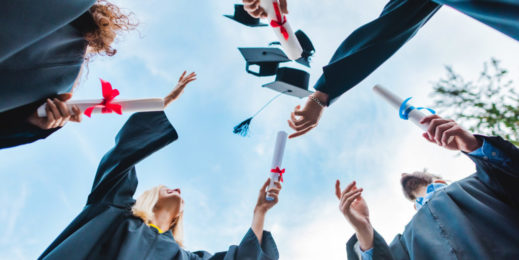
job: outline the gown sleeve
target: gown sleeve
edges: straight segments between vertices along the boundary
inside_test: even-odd
[[[243,259],[260,260],[275,260],[279,259],[279,255],[276,244],[270,232],[266,231],[263,231],[262,240],[261,245],[251,228],[250,228],[238,246],[234,245],[229,247],[228,251],[219,252],[213,255],[210,254],[205,251],[198,251],[188,254],[190,255],[189,259],[192,260],[239,260]]]
[[[516,206],[519,206],[519,176],[519,149],[515,146],[499,137],[492,137],[478,136],[476,137],[483,141],[483,146],[475,153],[466,154],[476,163],[478,179],[487,185],[494,191],[509,202]]]
[[[329,97],[330,103],[332,103],[341,95],[359,83],[389,58],[417,32],[441,6],[428,0],[391,0],[385,7],[383,11],[379,17],[373,21],[359,28],[349,35],[342,44],[338,47],[329,64],[323,68],[323,74],[317,82],[314,88],[319,91],[326,93]]]
[[[143,159],[174,141],[178,138],[177,132],[168,120],[164,112],[144,112],[132,115],[119,132],[115,139],[115,145],[110,151],[105,154],[100,163],[95,177],[91,193],[88,198],[87,205],[97,203],[104,202],[122,206],[128,206],[134,202],[133,197],[138,183],[134,165]]]
[[[47,0],[43,1],[23,0],[13,0],[11,1],[3,1],[0,10],[0,47],[0,62],[2,62],[26,47],[48,35],[74,20],[89,9],[97,0]]]
[[[61,127],[50,129],[42,129],[29,123],[27,119],[36,109],[40,105],[46,101],[39,101],[1,113],[0,114],[0,149],[8,148],[33,142],[47,137],[61,128]]]
[[[408,254],[402,241],[403,237],[400,235],[396,236],[389,246],[386,242],[378,232],[374,231],[374,239],[373,244],[372,259],[376,260],[409,259]],[[347,243],[346,248],[348,260],[361,260],[358,255],[355,251],[355,245],[358,241],[356,235],[353,235]]]

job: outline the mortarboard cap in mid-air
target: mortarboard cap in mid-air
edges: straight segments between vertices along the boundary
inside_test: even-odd
[[[259,77],[276,75],[278,69],[279,63],[285,62],[289,62],[290,60],[281,49],[277,48],[238,48],[242,55],[246,61],[246,71],[249,73]],[[250,68],[251,65],[255,65],[259,66],[259,71],[252,71]]]
[[[306,35],[303,31],[299,30],[295,32],[295,34],[303,50],[302,57],[295,61],[297,62],[308,67],[310,67],[310,60],[314,53],[315,53],[315,49],[311,41],[307,35]]]
[[[278,69],[276,78],[275,82],[270,83],[263,86],[274,90],[280,92],[280,93],[271,99],[258,111],[252,116],[242,122],[234,127],[233,133],[243,136],[247,136],[249,132],[250,125],[254,117],[258,115],[262,111],[277,98],[284,94],[302,98],[310,95],[313,92],[308,91],[309,79],[309,73],[304,71],[292,68],[283,67]]]
[[[287,67],[283,67],[278,69],[275,81],[264,85],[263,86],[274,90],[284,94],[294,96],[299,98],[303,98],[308,96],[314,92],[308,90],[310,76],[308,72],[301,70]]]
[[[247,11],[245,10],[243,5],[239,4],[235,4],[235,10],[234,15],[223,15],[237,22],[250,27],[262,27],[267,26],[267,24],[261,23],[259,18],[255,18],[249,15]]]

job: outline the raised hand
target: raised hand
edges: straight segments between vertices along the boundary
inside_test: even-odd
[[[261,244],[263,231],[264,222],[267,211],[271,209],[275,205],[279,202],[279,193],[282,187],[280,182],[275,182],[275,186],[267,191],[266,190],[270,183],[271,179],[269,178],[263,185],[260,190],[258,200],[254,210],[254,213],[251,228]],[[272,201],[266,201],[266,195],[275,199]]]
[[[298,105],[291,114],[291,118],[288,122],[289,126],[297,132],[290,135],[289,138],[294,138],[305,134],[317,126],[322,115],[324,108],[324,104],[328,104],[328,95],[322,92],[317,91],[316,93],[312,94],[312,96],[308,98],[306,105],[303,109]],[[319,103],[314,100],[313,99],[319,100]]]
[[[275,205],[278,203],[279,199],[278,197],[281,190],[282,186],[280,182],[275,182],[275,187],[271,188],[267,192],[266,189],[269,185],[271,181],[270,177],[264,184],[260,190],[258,200],[256,205],[255,212],[263,213],[264,214],[265,213]],[[273,200],[271,201],[266,200],[266,195],[273,198]]]
[[[461,127],[453,120],[444,119],[437,115],[432,115],[424,118],[419,122],[422,124],[430,123],[428,130],[422,136],[430,142],[431,142],[450,150],[460,150],[464,152],[469,153],[481,147],[482,143],[471,133]]]
[[[259,18],[266,18],[267,16],[266,12],[265,11],[260,5],[260,0],[243,0],[244,8],[252,17]],[[287,4],[287,0],[279,0],[280,8],[282,13],[284,14],[288,14]]]
[[[366,250],[373,247],[373,240],[374,234],[373,229],[369,220],[369,212],[367,204],[361,195],[363,190],[356,187],[356,181],[350,183],[341,193],[340,182],[338,179],[335,185],[335,193],[340,202],[338,207],[345,217],[355,230],[361,249]]]
[[[65,102],[72,97],[72,94],[68,93],[57,96],[59,97],[52,99],[47,99],[46,104],[46,109],[47,117],[39,117],[36,110],[28,119],[27,118],[28,122],[42,129],[53,129],[58,127],[62,127],[69,121],[77,122],[81,122],[81,118],[82,114],[80,110],[77,106],[72,106],[72,112],[71,114]]]
[[[164,106],[166,107],[172,102],[179,98],[180,96],[183,92],[186,86],[191,82],[196,80],[197,73],[193,72],[186,76],[187,72],[188,71],[184,71],[179,80],[177,84],[170,94],[167,95],[164,99]]]

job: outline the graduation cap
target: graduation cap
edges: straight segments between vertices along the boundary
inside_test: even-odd
[[[310,62],[311,58],[315,52],[315,49],[311,41],[307,35],[301,30],[295,31],[295,35],[303,50],[301,54],[301,58],[300,58],[294,61],[308,67],[311,67]],[[269,43],[269,46],[276,45],[281,45],[280,41],[277,41]]]
[[[260,19],[259,18],[255,18],[249,15],[247,11],[244,9],[244,5],[238,4],[235,5],[235,10],[234,15],[223,15],[237,22],[250,27],[263,27],[268,25],[266,24],[260,23]]]
[[[283,67],[278,69],[275,81],[264,85],[263,86],[288,95],[293,96],[300,98],[307,97],[314,92],[308,91],[309,80],[310,76],[308,72],[301,70],[287,67]]]
[[[307,35],[301,30],[299,30],[295,32],[296,37],[298,40],[303,50],[302,57],[295,61],[297,62],[308,67],[310,67],[310,62],[311,56],[315,53],[315,49],[311,41]]]
[[[263,86],[274,90],[280,92],[280,93],[270,100],[258,111],[251,117],[242,122],[233,128],[233,133],[243,136],[247,136],[248,132],[252,119],[256,116],[262,111],[271,103],[280,96],[284,94],[293,96],[301,98],[308,96],[314,92],[308,91],[309,80],[310,76],[308,72],[292,68],[284,67],[277,70],[276,79],[274,82],[267,84],[263,85]]]
[[[276,75],[278,69],[279,63],[291,61],[280,48],[238,48],[242,55],[246,61],[246,71],[251,74],[259,77]],[[259,66],[259,70],[257,72],[250,69],[250,65],[255,65]]]

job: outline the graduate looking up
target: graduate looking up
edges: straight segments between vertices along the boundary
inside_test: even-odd
[[[447,5],[519,41],[519,1],[511,0],[390,0],[384,8],[380,16],[371,22],[360,27],[347,37],[338,48],[328,64],[323,69],[323,73],[314,87],[317,91],[309,97],[304,107],[297,106],[290,116],[289,124],[296,132],[288,136],[292,138],[305,134],[317,126],[325,107],[329,106],[344,93],[355,86],[368,76],[417,33],[420,28],[437,12],[442,5]],[[253,17],[259,17],[265,13],[259,5],[259,0],[243,0],[246,9]],[[284,6],[283,12],[287,13],[286,0],[281,0],[279,5]]]
[[[499,137],[489,137],[474,135],[460,127],[453,121],[434,116],[425,117],[422,123],[431,122],[430,127],[424,137],[429,141],[450,150],[459,150],[475,162],[477,171],[472,175],[449,185],[438,176],[423,172],[402,175],[401,182],[405,197],[412,201],[417,212],[405,228],[402,234],[397,235],[389,245],[384,240],[374,229],[370,222],[368,206],[362,195],[363,191],[354,181],[341,192],[340,181],[336,181],[336,194],[340,201],[339,208],[356,233],[347,243],[348,259],[436,259],[440,260],[457,259],[519,259],[519,148]],[[455,139],[450,143],[446,143],[452,135]]]
[[[191,252],[183,249],[183,232],[182,228],[184,205],[181,190],[160,185],[146,191],[135,200],[133,199],[138,183],[135,165],[142,160],[176,140],[178,136],[176,131],[169,121],[164,112],[146,112],[132,115],[116,136],[114,147],[104,155],[98,167],[91,192],[88,196],[87,203],[80,213],[43,253],[38,259],[96,259],[168,259],[177,260],[216,259],[234,260],[249,259],[274,260],[279,258],[276,244],[271,234],[263,229],[266,214],[278,201],[281,184],[276,182],[274,187],[267,192],[275,200],[271,202],[266,201],[266,191],[269,181],[263,184],[254,211],[252,224],[239,244],[230,246],[227,251],[217,253],[213,255],[204,251]],[[167,105],[177,99],[185,87],[177,86],[165,99]]]
[[[104,0],[49,0],[43,1],[17,0],[4,3],[0,9],[0,126],[0,149],[32,142],[45,138],[62,127],[69,121],[80,122],[82,117],[77,106],[69,112],[63,103],[72,97],[74,88],[79,84],[82,67],[95,55],[114,56],[116,52],[112,45],[116,37],[122,32],[130,30],[136,27],[130,16],[122,12],[119,7]],[[36,108],[47,102],[47,117],[39,118],[36,113]]]

